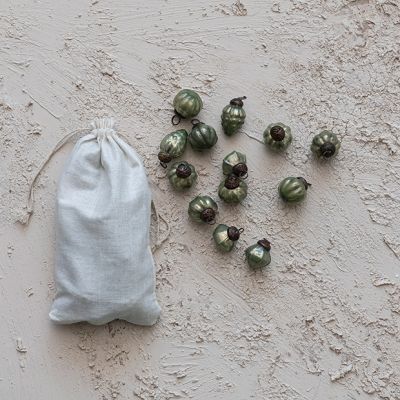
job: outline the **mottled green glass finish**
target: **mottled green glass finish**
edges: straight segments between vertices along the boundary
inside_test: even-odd
[[[234,203],[239,203],[246,198],[247,194],[247,184],[242,180],[240,180],[239,186],[235,188],[231,189],[225,186],[226,180],[223,180],[219,186],[218,194],[221,199],[227,203],[236,204]]]
[[[169,155],[171,159],[179,157],[184,153],[187,143],[188,133],[184,128],[179,130],[175,131],[168,134],[163,138],[160,144],[160,153],[164,154]]]
[[[198,94],[194,91],[190,89],[184,89],[180,91],[175,97],[173,101],[173,105],[175,110],[181,117],[186,118],[192,118],[198,115],[201,110],[203,106],[202,100]]]
[[[311,146],[311,150],[317,157],[324,158],[329,158],[335,156],[340,148],[341,144],[336,134],[327,130],[325,130],[320,133],[314,136]]]
[[[233,169],[236,165],[241,164],[246,164],[246,155],[237,151],[233,151],[227,155],[223,160],[222,165],[223,174],[226,175],[233,173]]]
[[[282,123],[278,122],[278,123],[269,124],[263,134],[264,142],[268,147],[274,150],[279,151],[285,150],[292,142],[292,136],[290,127]],[[277,126],[283,128],[284,132],[284,136],[282,140],[275,140],[271,135],[271,129]]]
[[[241,128],[244,123],[246,116],[245,111],[242,106],[234,104],[229,104],[224,107],[222,113],[221,118],[221,122],[224,132],[228,136],[232,136]]]
[[[295,177],[288,177],[282,180],[278,188],[279,194],[282,199],[287,202],[292,203],[298,203],[304,200],[306,196],[307,192],[307,188],[308,184],[302,179]]]
[[[196,181],[198,176],[194,166],[184,161],[180,161],[173,164],[170,168],[167,175],[170,182],[173,187],[178,190],[182,190],[187,189],[193,186]],[[179,171],[177,172],[178,166],[185,165],[190,171],[190,175],[186,177],[179,176]]]
[[[212,222],[210,221],[204,221],[204,211],[210,209],[208,210],[213,210],[216,215],[218,207],[215,201],[211,197],[199,195],[194,198],[189,204],[188,213],[191,219],[197,222]]]
[[[231,240],[228,235],[228,226],[223,224],[219,224],[215,229],[213,233],[213,238],[217,247],[220,251],[226,252],[230,252],[233,248],[235,244],[235,241]]]
[[[200,122],[193,125],[192,129],[189,135],[189,141],[193,149],[197,151],[201,151],[212,147],[218,142],[218,137],[214,128],[201,122]]]
[[[249,247],[245,250],[245,254],[247,262],[250,268],[255,269],[260,269],[270,264],[271,258],[270,251],[258,243]]]

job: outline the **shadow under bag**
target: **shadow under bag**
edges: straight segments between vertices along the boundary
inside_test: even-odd
[[[115,133],[113,118],[96,119],[92,124],[93,130],[77,142],[63,172],[58,186],[56,222],[57,226],[57,240],[55,274],[57,292],[49,316],[55,323],[66,324],[84,321],[98,325],[107,323],[115,319],[122,319],[135,324],[152,325],[157,321],[160,311],[155,294],[155,277],[154,264],[149,241],[151,202],[151,195],[144,166],[135,151]]]

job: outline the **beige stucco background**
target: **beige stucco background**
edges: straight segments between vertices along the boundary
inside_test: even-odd
[[[400,140],[400,6],[397,0],[330,0],[236,1],[129,0],[55,1],[0,0],[0,185],[0,398],[6,400],[239,399],[309,400],[318,399],[400,399],[400,235]],[[163,309],[161,321],[152,328],[137,327],[118,321],[99,327],[82,324],[57,328],[47,318],[54,292],[54,204],[58,177],[74,143],[67,144],[49,163],[37,183],[35,211],[28,226],[21,225],[29,184],[40,165],[60,138],[73,130],[87,127],[94,116],[114,115],[121,130],[144,159],[158,208],[171,227],[161,224],[161,237],[167,239],[155,255],[157,266],[157,293]],[[199,171],[199,184],[187,193],[174,193],[156,159],[160,139],[171,130],[172,98],[181,87],[195,88],[205,99],[201,119],[217,128],[220,138],[214,150],[198,155],[188,149],[184,155]],[[191,198],[200,193],[216,196],[222,158],[234,148],[247,154],[249,165],[249,196],[241,206],[229,207],[220,203],[219,221],[246,229],[236,250],[227,256],[216,253],[211,238],[212,227],[195,225],[188,221],[186,209]],[[292,127],[294,142],[286,154],[274,154],[244,133],[260,138],[267,124],[281,120]],[[219,122],[221,110],[232,97],[246,95],[247,121],[242,131],[234,138],[224,137]],[[332,129],[342,138],[342,149],[337,159],[322,164],[311,157],[309,147],[312,136],[324,128]],[[287,175],[304,175],[313,185],[304,204],[288,208],[278,199],[276,186]],[[263,272],[252,273],[244,263],[243,249],[265,235],[273,244],[271,265]]]

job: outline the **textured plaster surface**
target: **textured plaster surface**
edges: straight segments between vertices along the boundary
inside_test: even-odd
[[[397,0],[346,0],[224,1],[134,0],[50,1],[0,0],[0,185],[0,398],[9,400],[238,399],[310,400],[317,399],[400,399],[400,138],[400,5]],[[39,166],[60,138],[75,129],[86,128],[93,116],[114,115],[120,128],[143,158],[159,210],[172,228],[169,237],[156,253],[158,297],[163,309],[161,321],[152,328],[141,328],[118,320],[100,328],[83,324],[55,327],[46,316],[54,294],[54,206],[57,180],[73,144],[66,145],[46,167],[36,187],[35,212],[28,227],[22,225],[29,185]],[[199,184],[187,193],[174,193],[156,159],[160,139],[171,130],[171,99],[182,86],[196,89],[203,97],[205,106],[200,119],[218,128],[219,142],[213,150],[200,155],[187,150],[184,157],[198,168]],[[249,196],[240,207],[220,204],[219,221],[246,229],[235,251],[228,255],[217,254],[211,240],[212,227],[190,224],[185,210],[191,198],[200,193],[216,196],[222,157],[234,149],[247,153],[249,165]],[[273,154],[244,133],[260,139],[265,126],[278,120],[291,125],[295,140],[286,154]],[[240,133],[231,139],[223,136],[219,123],[221,109],[232,97],[246,95],[247,122]],[[333,129],[343,140],[339,156],[327,164],[315,161],[308,150],[312,136],[324,128]],[[287,175],[304,175],[313,185],[304,204],[288,208],[278,199],[276,186]],[[265,235],[273,242],[271,266],[262,272],[250,272],[243,259],[244,248]],[[167,236],[166,225],[161,223],[161,237]]]

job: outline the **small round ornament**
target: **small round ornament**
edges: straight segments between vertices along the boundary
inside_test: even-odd
[[[299,203],[305,199],[308,187],[312,185],[306,181],[303,177],[288,177],[282,180],[278,188],[279,193],[281,198],[285,201],[289,203]]]
[[[246,155],[237,151],[233,151],[227,155],[223,160],[222,166],[223,174],[226,175],[234,174],[239,177],[243,179],[247,178],[248,168],[246,162]]]
[[[266,238],[260,240],[255,244],[249,247],[245,250],[245,254],[246,258],[248,264],[251,269],[260,269],[270,264],[271,260],[270,252],[271,246],[270,242]]]
[[[202,108],[203,104],[201,97],[194,91],[190,89],[184,89],[179,91],[175,97],[173,103],[175,114],[172,118],[172,124],[176,125],[183,119],[192,118],[198,115]]]
[[[243,100],[246,99],[246,96],[245,96],[232,99],[228,105],[224,107],[222,113],[221,118],[221,122],[224,132],[227,136],[231,136],[237,132],[241,128],[244,123],[246,116],[246,114],[243,108]]]
[[[189,141],[193,149],[197,151],[201,151],[207,149],[209,149],[215,145],[218,141],[218,137],[214,128],[195,119],[192,122],[193,126],[188,138]]]
[[[282,123],[278,122],[278,123],[269,124],[263,134],[264,142],[267,146],[274,150],[284,150],[291,144],[292,140],[292,136],[290,127]]]
[[[194,184],[197,179],[197,174],[194,166],[190,164],[185,161],[181,161],[173,164],[170,168],[168,172],[168,178],[172,186],[176,189],[181,190],[190,188]]]
[[[197,222],[201,222],[211,224],[215,223],[215,220],[218,209],[216,202],[210,197],[205,195],[206,196],[199,195],[194,198],[189,204],[188,213],[191,219]]]
[[[213,238],[216,245],[219,250],[225,252],[230,252],[234,247],[236,241],[240,238],[240,234],[243,232],[243,228],[238,229],[234,226],[228,226],[224,224],[219,224],[215,229],[213,233]]]
[[[238,203],[242,201],[247,195],[247,184],[237,176],[233,174],[230,174],[222,181],[219,187],[218,194],[221,199],[227,203]]]
[[[327,159],[335,156],[340,148],[341,144],[336,134],[327,130],[325,130],[320,133],[314,136],[311,146],[311,151],[318,157]]]
[[[188,133],[184,128],[179,130],[175,131],[168,134],[163,138],[160,144],[160,151],[158,154],[158,158],[162,166],[165,168],[167,163],[168,163],[173,159],[179,157],[184,153],[187,143]]]

